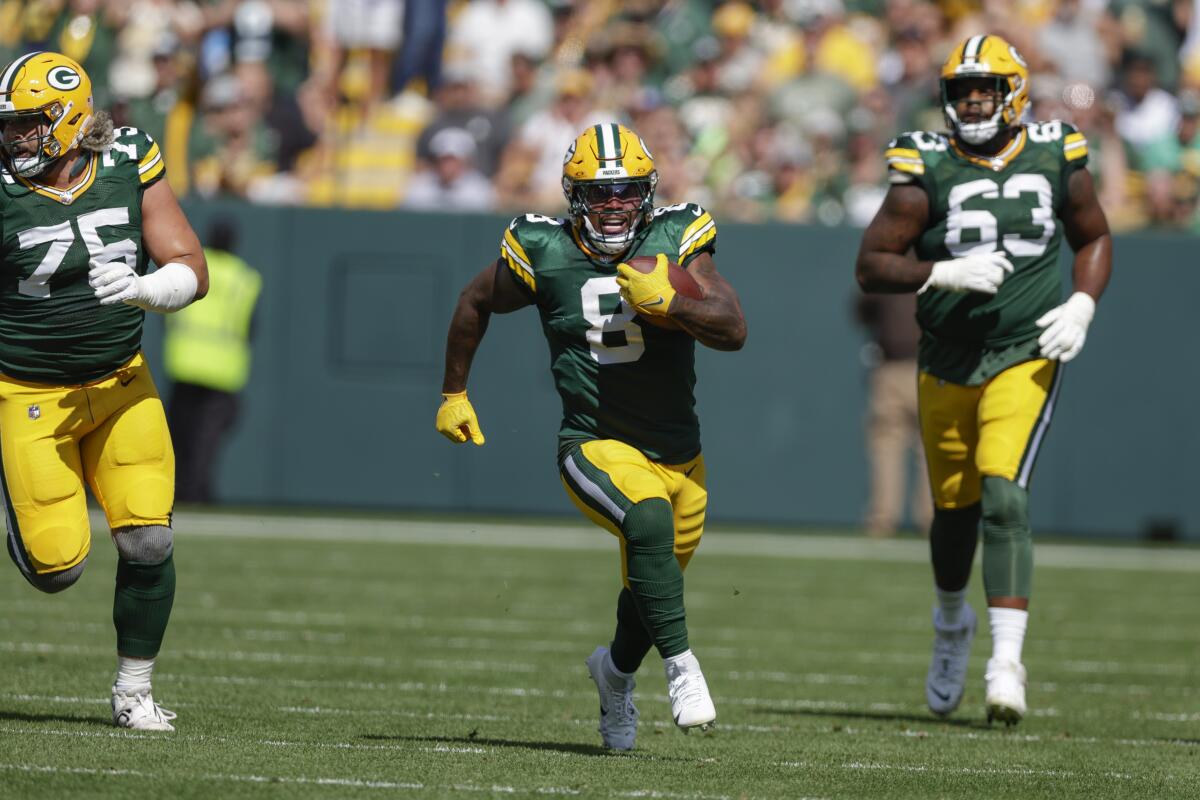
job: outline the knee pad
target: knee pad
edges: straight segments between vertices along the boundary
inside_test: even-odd
[[[51,573],[33,574],[27,576],[30,583],[40,591],[50,594],[62,591],[74,584],[82,574],[87,560],[86,556],[81,562],[67,569]]]
[[[1022,488],[1014,482],[997,476],[984,476],[982,480],[982,500],[983,534],[985,543],[993,541],[1005,540],[1014,541],[1031,538],[1028,519],[1028,491]]]
[[[673,552],[674,544],[674,519],[671,506],[664,498],[652,498],[637,503],[627,512],[621,526],[622,533],[629,549],[646,552],[664,549],[668,552]]]
[[[113,531],[113,540],[120,557],[123,561],[146,564],[159,564],[165,562],[173,553],[173,529],[167,526],[149,525],[151,526],[132,526],[119,529]]]

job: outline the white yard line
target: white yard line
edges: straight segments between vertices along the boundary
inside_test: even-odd
[[[508,522],[466,522],[353,519],[325,516],[260,516],[222,513],[189,514],[185,512],[174,518],[179,537],[249,538],[300,541],[331,541],[490,547],[500,549],[522,549],[608,551],[614,548],[611,535],[587,526],[519,525]],[[880,541],[854,536],[744,532],[716,525],[706,534],[702,547],[708,555],[919,563],[928,563],[928,544],[920,540]],[[1159,549],[1089,544],[1038,544],[1037,551],[1038,568],[1099,569],[1200,573],[1200,550],[1181,548]]]
[[[460,783],[439,785],[416,782],[406,782],[349,778],[210,773],[189,774],[180,773],[173,776],[177,780],[266,784],[305,785],[332,787],[417,791],[478,793],[512,795],[577,796],[584,791],[563,787],[545,786],[521,787],[499,784],[483,785],[471,783]],[[136,778],[160,781],[163,776],[134,770],[0,763],[0,771],[58,775],[83,775],[99,777]],[[729,795],[715,795],[698,792],[673,792],[654,789],[609,789],[606,794],[611,797],[636,798],[662,798],[666,800],[733,800]],[[435,749],[430,748],[435,752],[449,752]]]
[[[1070,780],[1079,777],[1079,773],[1070,771],[1037,769],[1020,767],[1004,768],[976,767],[942,767],[922,765],[898,765],[873,762],[848,762],[835,766],[839,769],[848,770],[873,770],[899,772],[949,774],[954,775],[1008,775],[1052,778]],[[805,762],[785,761],[776,762],[778,766],[813,769],[828,768],[828,765]],[[1121,780],[1141,780],[1141,777],[1125,773],[1105,772],[1095,776]]]
[[[197,659],[203,661],[328,665],[394,670],[418,668],[471,672],[499,672],[523,674],[537,673],[545,669],[545,665],[526,662],[510,662],[424,658],[413,659],[376,656],[321,655],[270,651],[224,650],[207,650],[184,648],[171,651],[170,657]],[[1117,675],[1140,675],[1158,677],[1186,677],[1193,674],[1194,666],[1189,664],[1080,661],[1065,661],[1057,664],[1055,668],[1071,673]],[[104,647],[42,642],[0,640],[0,652],[90,655],[111,655],[111,649]],[[888,654],[859,653],[847,659],[845,653],[806,651],[805,658],[820,661],[838,660],[842,662],[849,660],[861,664],[926,664],[927,655],[894,653]],[[831,678],[828,683],[852,682],[843,674]],[[823,673],[797,673],[796,679],[807,680],[806,675],[818,676]],[[872,676],[860,676],[866,681],[877,680]],[[821,683],[821,677],[814,677],[810,682]]]

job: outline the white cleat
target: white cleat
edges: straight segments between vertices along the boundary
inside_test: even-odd
[[[119,691],[114,687],[111,699],[113,723],[119,727],[137,730],[164,731],[175,731],[174,727],[170,722],[176,718],[175,713],[165,709],[155,703],[148,686],[144,692],[126,693]]]
[[[965,687],[971,646],[977,626],[977,618],[970,605],[964,604],[962,621],[958,626],[948,627],[941,622],[940,608],[935,605],[933,613],[933,622],[935,634],[932,658],[927,677],[926,694],[929,709],[935,714],[942,716],[948,715],[958,707],[962,699]]]
[[[1026,670],[1020,663],[992,658],[988,660],[985,676],[987,717],[989,723],[996,720],[1011,726],[1020,722],[1027,712],[1026,699]]]
[[[586,660],[586,665],[599,693],[600,707],[600,720],[598,730],[601,735],[604,746],[616,750],[628,751],[634,749],[639,715],[633,701],[634,680],[631,676],[625,689],[614,688],[605,673],[603,663],[609,652],[608,648],[600,646]]]
[[[686,734],[695,728],[705,732],[715,724],[716,712],[704,677],[693,651],[689,650],[677,656],[664,660],[664,666],[668,687],[668,692],[675,724]]]

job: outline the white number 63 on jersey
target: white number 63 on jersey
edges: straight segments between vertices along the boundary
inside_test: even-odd
[[[1019,173],[1010,177],[1001,185],[990,179],[980,179],[957,185],[950,191],[945,244],[950,253],[956,257],[985,254],[997,250],[998,224],[994,213],[983,209],[963,210],[963,205],[972,198],[1017,200],[1022,194],[1035,194],[1038,205],[1030,210],[1033,224],[1042,226],[1041,237],[1027,240],[1016,233],[1005,234],[999,244],[1012,255],[1018,257],[1031,257],[1043,254],[1056,229],[1053,208],[1053,191],[1048,179],[1040,174]],[[965,230],[978,230],[978,241],[963,242]]]

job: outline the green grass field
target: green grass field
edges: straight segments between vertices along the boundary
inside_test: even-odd
[[[1063,545],[1038,548],[1034,615],[1026,648],[1031,716],[1014,730],[987,726],[982,709],[982,671],[991,643],[982,624],[963,707],[949,722],[932,719],[924,708],[923,681],[930,639],[931,580],[922,542],[710,530],[687,576],[690,630],[719,712],[719,729],[707,735],[683,736],[671,724],[660,660],[652,653],[638,677],[642,726],[636,753],[613,755],[598,747],[595,695],[582,660],[609,637],[618,580],[615,540],[587,526],[184,514],[177,518],[178,591],[173,622],[155,677],[156,698],[179,714],[176,734],[131,734],[111,728],[106,700],[114,666],[110,612],[115,553],[99,534],[84,579],[63,595],[40,596],[10,566],[1,585],[0,797],[468,797],[559,796],[615,798],[1200,798],[1200,551]],[[971,602],[983,606],[976,579]]]

